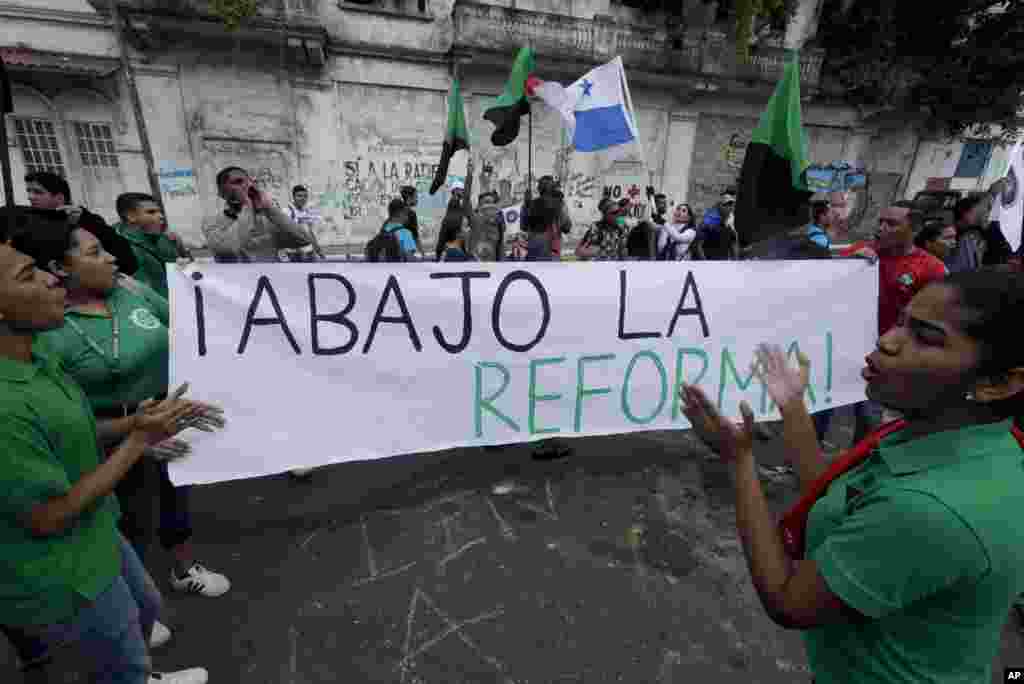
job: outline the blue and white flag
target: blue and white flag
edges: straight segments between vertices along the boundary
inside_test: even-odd
[[[595,152],[630,143],[638,139],[638,135],[621,56],[612,61],[592,70],[568,88],[570,95],[574,100],[575,127],[572,138],[575,149],[584,152]]]
[[[637,142],[639,137],[627,81],[621,57],[617,57],[610,62],[594,69],[565,89],[555,82],[543,82],[534,78],[528,85],[528,93],[537,95],[561,115],[575,150],[583,152],[594,152],[608,150]]]

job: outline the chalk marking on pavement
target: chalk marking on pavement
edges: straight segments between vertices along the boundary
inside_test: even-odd
[[[442,518],[441,523],[445,537],[445,551],[450,554],[453,553],[455,545],[451,529],[450,522],[455,516],[445,516]]]
[[[425,653],[452,634],[456,634],[468,648],[503,675],[507,684],[516,684],[508,675],[506,666],[496,658],[483,653],[472,638],[461,631],[464,627],[499,617],[504,614],[504,608],[500,606],[493,610],[463,621],[456,622],[436,604],[437,603],[418,587],[414,591],[406,621],[406,634],[403,650],[403,657],[395,667],[401,671],[401,683],[405,682],[410,666],[416,657]],[[446,628],[436,635],[419,646],[414,650],[410,650],[412,639],[412,627],[418,605],[421,600],[446,623]]]
[[[516,504],[523,509],[533,512],[550,520],[557,521],[558,517],[545,508],[534,503],[526,501],[517,501]]]
[[[490,509],[500,526],[502,536],[508,540],[516,540],[516,534],[512,528],[499,513],[495,505],[490,497],[485,497],[486,500]]]
[[[294,626],[289,626],[289,633],[290,657],[290,677],[289,684],[295,684],[297,675],[297,648],[298,632]]]
[[[672,650],[666,650],[664,654],[662,663],[658,677],[659,684],[671,684],[673,680],[673,676],[674,667],[681,664],[682,657],[680,652]]]
[[[412,561],[402,566],[374,576],[364,578],[352,583],[350,586],[355,587],[363,586],[371,583],[401,574],[417,564],[417,561]]]
[[[375,556],[369,539],[367,525],[365,518],[361,523],[362,534],[366,550],[369,573],[371,577],[377,576],[378,572]]]
[[[548,506],[554,521],[559,519],[555,506],[550,479],[545,479],[545,486],[547,497]]]
[[[299,550],[304,550],[310,542],[316,535],[320,533],[321,529],[317,529],[306,538],[299,546]]]
[[[486,537],[480,537],[465,544],[460,548],[444,557],[438,564],[439,569],[443,571],[447,563],[463,554],[466,551],[472,547],[486,542]]]

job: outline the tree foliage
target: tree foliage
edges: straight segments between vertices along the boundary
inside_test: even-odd
[[[889,0],[825,0],[816,42],[826,49],[824,78],[833,78],[850,101],[902,111],[922,110],[940,130],[957,137],[977,125],[984,136],[1002,127],[1002,138],[1016,136],[1024,77],[1024,0],[976,0],[938,1],[927,4]]]
[[[259,0],[210,0],[210,10],[213,15],[223,20],[227,28],[232,31],[238,29],[242,21],[256,15],[259,5]]]
[[[750,49],[755,36],[767,31],[783,31],[787,22],[794,14],[800,0],[620,0],[621,4],[631,7],[651,16],[664,16],[668,24],[669,32],[694,29],[699,26],[710,28],[714,25],[721,29],[724,25],[731,26],[736,39],[736,51],[738,60],[744,63],[750,60]]]

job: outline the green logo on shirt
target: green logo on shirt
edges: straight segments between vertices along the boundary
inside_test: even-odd
[[[147,330],[153,330],[158,329],[161,325],[160,321],[147,309],[139,308],[132,311],[130,318],[133,323],[138,327]]]

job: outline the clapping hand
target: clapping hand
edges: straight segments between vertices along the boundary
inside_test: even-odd
[[[752,455],[754,438],[754,414],[748,403],[744,401],[740,406],[743,422],[735,423],[722,416],[701,389],[692,385],[683,384],[680,389],[680,397],[683,402],[683,412],[690,422],[696,435],[725,461],[732,461]]]
[[[810,360],[801,351],[798,355],[798,364],[795,368],[778,345],[761,344],[756,351],[756,359],[752,367],[754,373],[762,382],[771,398],[780,409],[794,402],[802,402],[804,394],[809,383],[810,369]]]
[[[188,384],[184,383],[164,401],[147,400],[141,403],[136,413],[132,432],[142,433],[148,446],[154,446],[172,438],[187,428],[194,428],[208,432],[223,428],[226,423],[221,408],[205,403],[181,399],[188,389]]]
[[[170,439],[153,446],[146,449],[146,455],[157,461],[168,461],[183,458],[191,453],[191,447],[187,442],[177,439]]]

